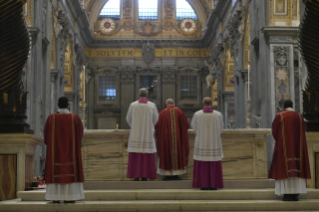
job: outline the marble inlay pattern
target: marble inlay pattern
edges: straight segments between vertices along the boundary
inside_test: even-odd
[[[84,134],[82,152],[84,173],[85,181],[97,181],[120,180],[129,180],[126,176],[127,166],[128,160],[127,145],[129,134],[129,130],[86,130]],[[223,164],[223,171],[224,179],[248,179],[267,178],[267,160],[266,139],[266,135],[270,133],[270,129],[259,129],[257,130],[225,130],[222,134],[222,139],[224,155]],[[195,134],[192,130],[189,130],[189,144],[190,148],[189,161],[186,174],[181,177],[184,179],[192,179],[193,175],[193,154]],[[162,179],[159,175],[158,179]]]

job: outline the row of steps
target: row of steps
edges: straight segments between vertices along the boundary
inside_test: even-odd
[[[162,212],[169,212],[186,211],[190,212],[211,211],[310,211],[319,211],[319,189],[308,189],[307,194],[301,194],[299,202],[283,202],[279,196],[275,195],[273,180],[235,180],[233,181],[225,180],[225,188],[216,191],[210,190],[201,190],[191,188],[191,181],[170,181],[166,182],[160,181],[136,182],[129,181],[105,182],[87,182],[84,184],[85,188],[85,200],[78,201],[74,204],[66,204],[62,202],[59,205],[45,200],[45,190],[30,191],[18,192],[19,199],[0,202],[0,212],[42,212],[46,211],[51,212],[99,212],[114,211],[123,212],[127,211],[138,212],[151,212],[155,211]]]
[[[151,181],[88,181],[84,183],[84,190],[95,190],[116,189],[192,189],[192,180],[172,181],[155,181],[149,180]],[[275,181],[267,179],[252,179],[250,180],[224,180],[224,189],[245,188],[275,188]]]
[[[85,190],[85,201],[136,201],[147,200],[159,201],[174,200],[277,200],[282,199],[277,195],[275,195],[274,189],[222,189],[215,191],[210,191],[195,189],[159,189],[153,190],[137,189],[135,190],[132,189],[128,190]],[[18,192],[18,197],[23,201],[45,201],[45,191],[37,190],[39,191],[28,191]],[[308,189],[307,194],[300,195],[300,199],[319,199],[319,190],[315,189]]]

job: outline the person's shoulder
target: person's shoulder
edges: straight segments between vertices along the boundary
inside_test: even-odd
[[[135,101],[131,103],[130,106],[133,106],[138,105],[138,101]]]
[[[217,115],[222,116],[222,113],[219,111],[218,110],[214,110],[213,114],[214,113]]]
[[[149,102],[148,100],[147,105],[153,106],[151,107],[156,107],[156,104],[150,101]]]
[[[197,115],[204,114],[203,111],[204,110],[199,110],[195,112],[194,115]]]

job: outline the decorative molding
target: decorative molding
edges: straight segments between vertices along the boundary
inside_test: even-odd
[[[162,25],[163,29],[166,31],[173,31],[176,27],[176,20],[170,19],[166,19],[168,20],[163,20]]]
[[[150,64],[153,60],[155,56],[155,47],[154,45],[149,43],[148,41],[147,44],[143,44],[142,47],[142,57],[147,64]]]
[[[132,0],[124,0],[123,9],[123,18],[126,19],[131,19],[132,15]]]
[[[149,21],[145,21],[141,23],[136,23],[135,27],[134,32],[140,35],[147,36],[152,36],[160,34],[162,32],[162,28],[161,24],[155,23],[157,22]]]
[[[165,19],[173,19],[174,17],[174,1],[170,0],[164,0],[164,5],[165,15]]]

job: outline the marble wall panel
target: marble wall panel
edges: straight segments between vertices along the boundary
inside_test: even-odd
[[[130,180],[126,177],[128,158],[127,145],[129,134],[129,130],[85,130],[82,152],[85,181],[118,180]],[[223,169],[224,179],[242,179],[267,178],[267,160],[266,135],[270,133],[270,129],[261,129],[257,130],[225,130],[222,135],[223,149],[224,153],[223,164]],[[193,175],[193,154],[195,134],[192,130],[189,130],[189,144],[190,148],[189,161],[186,174],[181,177],[184,179],[192,179]],[[158,176],[158,180],[163,177]]]
[[[316,165],[316,154],[319,153],[319,133],[317,132],[307,132],[306,134],[308,153],[309,161],[310,165],[311,179],[307,180],[307,188],[316,188],[316,172],[319,168],[317,163]]]

